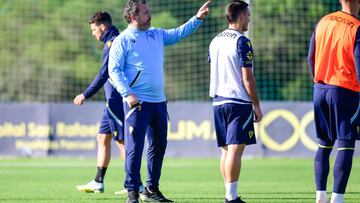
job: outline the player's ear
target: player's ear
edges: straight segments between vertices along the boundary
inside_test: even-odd
[[[243,23],[245,19],[245,16],[243,12],[239,14],[238,18],[238,22]]]
[[[138,20],[137,16],[133,15],[130,15],[130,22],[138,22]]]
[[[99,25],[101,31],[104,32],[106,29],[106,25],[102,23],[102,24]]]

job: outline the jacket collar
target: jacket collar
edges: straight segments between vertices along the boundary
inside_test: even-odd
[[[119,35],[119,30],[114,26],[109,27],[108,29],[103,35],[101,39],[102,42],[105,43],[115,36]]]

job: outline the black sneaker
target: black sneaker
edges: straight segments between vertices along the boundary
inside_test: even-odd
[[[246,202],[242,200],[240,199],[242,198],[238,197],[235,199],[230,201],[225,198],[225,203],[246,203]]]
[[[142,192],[140,196],[141,196],[141,200],[144,202],[173,202],[173,201],[166,198],[163,195],[159,190],[158,188],[156,189],[151,189],[151,190],[147,187],[146,186],[143,192]]]
[[[139,203],[139,193],[135,191],[129,191],[128,193],[128,197],[126,201],[126,203]]]

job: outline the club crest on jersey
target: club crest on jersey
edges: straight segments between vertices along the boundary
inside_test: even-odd
[[[114,131],[113,133],[115,137],[118,135],[118,131]]]
[[[111,40],[110,42],[109,40],[107,43],[108,48],[110,48],[112,44]]]
[[[251,42],[249,41],[248,40],[247,44],[250,49],[251,46]]]
[[[253,57],[253,55],[251,51],[248,51],[246,55],[246,56],[249,61],[252,61]]]

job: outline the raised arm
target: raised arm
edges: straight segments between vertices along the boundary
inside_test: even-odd
[[[179,27],[171,29],[165,30],[164,30],[163,34],[164,44],[165,46],[170,45],[172,45],[185,38],[192,34],[202,23],[204,18],[209,12],[209,5],[212,1],[210,0],[203,4],[202,6],[197,13],[197,14],[184,24]]]

